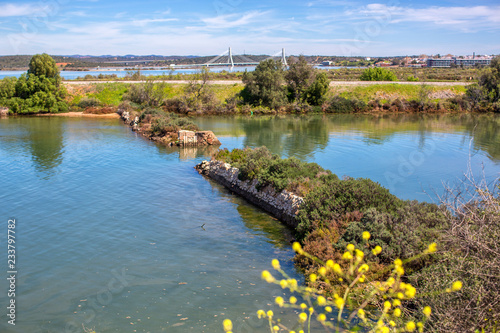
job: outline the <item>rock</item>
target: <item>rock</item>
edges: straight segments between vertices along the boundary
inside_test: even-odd
[[[196,131],[197,144],[202,145],[220,145],[221,143],[212,131],[198,131],[197,133]]]

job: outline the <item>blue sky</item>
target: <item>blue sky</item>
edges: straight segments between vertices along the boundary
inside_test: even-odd
[[[166,0],[162,1],[142,0],[56,0],[30,1],[0,1],[0,55],[46,53],[59,54],[122,55],[126,54],[193,55],[214,55],[224,53],[230,45],[234,54],[275,54],[285,47],[288,54],[383,56],[421,54],[500,54],[500,5],[498,1],[471,1],[445,0],[398,1],[288,0],[251,0]]]

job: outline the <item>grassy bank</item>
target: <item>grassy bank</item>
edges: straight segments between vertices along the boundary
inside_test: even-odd
[[[346,265],[342,260],[346,246],[350,244],[361,249],[366,242],[361,235],[367,231],[372,235],[370,246],[380,246],[384,252],[365,255],[371,269],[365,275],[370,284],[383,280],[395,259],[399,258],[403,261],[425,251],[428,244],[435,242],[439,244],[437,253],[407,263],[402,279],[417,287],[419,294],[416,300],[403,300],[404,317],[420,321],[422,314],[414,310],[429,304],[433,310],[429,330],[439,332],[472,332],[478,331],[494,332],[500,319],[500,306],[498,302],[500,282],[500,258],[496,254],[500,249],[500,200],[498,183],[493,191],[467,183],[459,196],[450,190],[450,200],[439,205],[400,200],[380,185],[368,179],[340,178],[314,163],[306,163],[293,158],[283,159],[271,154],[266,148],[222,150],[213,157],[240,169],[238,177],[242,179],[257,179],[259,188],[270,184],[279,191],[285,189],[303,197],[304,201],[297,218],[299,223],[294,231],[305,251],[317,257],[324,262],[331,260]],[[326,275],[321,279],[308,280],[309,285],[324,289],[328,296],[333,296],[337,289],[335,276]],[[317,263],[298,254],[295,260],[308,276],[322,276]],[[443,291],[456,279],[463,282],[463,290],[454,294],[448,294]],[[466,200],[463,193],[472,194],[472,200]]]
[[[231,85],[215,84],[208,84],[202,87],[198,96],[190,91],[190,83],[178,84],[152,83],[151,90],[154,90],[158,100],[152,104],[172,112],[187,114],[239,114],[260,113],[299,113],[322,112],[330,113],[375,112],[417,112],[421,111],[432,112],[461,111],[461,107],[453,104],[449,100],[459,99],[465,94],[466,90],[465,86],[401,85],[392,83],[354,86],[330,86],[325,102],[319,107],[313,107],[295,104],[286,105],[276,111],[263,107],[253,107],[243,104],[239,95],[244,88],[243,84],[236,83]],[[68,94],[66,99],[71,111],[81,111],[88,107],[118,107],[123,101],[132,101],[138,106],[151,106],[151,98],[147,92],[138,92],[145,97],[135,98],[129,93],[133,90],[145,90],[146,83],[133,83],[116,82],[112,83],[94,83],[83,85],[67,85]]]

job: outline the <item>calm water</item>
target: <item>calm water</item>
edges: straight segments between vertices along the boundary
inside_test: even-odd
[[[290,260],[292,256],[283,225],[195,172],[193,166],[211,153],[211,149],[172,149],[158,146],[136,135],[118,121],[65,118],[23,118],[0,119],[0,167],[1,173],[0,212],[5,236],[9,217],[17,219],[17,326],[6,325],[6,315],[0,323],[0,332],[83,332],[82,326],[102,332],[220,332],[223,318],[232,318],[237,324],[235,332],[266,332],[265,326],[253,315],[258,308],[269,308],[268,303],[283,292],[260,281],[261,270],[270,268],[270,258],[280,258],[287,271],[297,276]],[[267,117],[203,118],[196,120],[202,128],[214,130],[225,148],[268,145],[275,153],[316,162],[340,175],[371,178],[388,187],[396,194],[405,199],[432,200],[424,191],[433,188],[438,192],[442,191],[441,181],[454,182],[466,171],[469,163],[475,172],[483,172],[489,180],[498,177],[500,170],[500,117],[494,116],[370,117],[366,116]],[[6,279],[1,279],[0,305],[5,309],[8,301]]]
[[[99,74],[108,75],[115,74],[117,77],[122,78],[127,76],[136,70],[114,69],[108,69],[104,70],[74,71],[60,71],[60,76],[67,80],[74,80],[78,78],[82,78],[87,75],[98,76]],[[192,74],[200,72],[200,68],[185,68],[183,69],[177,69],[173,70],[169,69],[160,69],[140,70],[141,74],[145,76],[171,75],[180,74]],[[210,72],[221,72],[223,71],[232,72],[254,71],[255,66],[236,66],[232,69],[229,67],[210,67]],[[0,71],[0,79],[7,77],[19,77],[27,71]],[[327,66],[315,66],[316,68],[324,70],[338,69],[343,67]],[[345,67],[348,68],[365,68],[363,67]]]

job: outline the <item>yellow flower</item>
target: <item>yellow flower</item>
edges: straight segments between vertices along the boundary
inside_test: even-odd
[[[296,242],[294,242],[292,246],[292,248],[296,253],[301,254],[303,253],[302,247],[301,247],[300,243]]]
[[[315,282],[317,279],[317,275],[313,273],[311,274],[310,274],[309,278],[310,282]]]
[[[391,307],[391,303],[389,301],[385,301],[384,304],[384,311],[388,311]]]
[[[264,270],[261,275],[262,277],[266,282],[271,283],[275,281],[275,279],[271,274],[269,271],[265,270]]]
[[[330,306],[326,306],[328,307],[325,307],[325,311],[328,312],[332,312],[332,308]]]
[[[320,267],[318,271],[320,275],[325,276],[326,274],[326,267]]]
[[[310,311],[308,312],[312,314],[314,311],[314,309],[315,308],[311,307],[308,309]]]
[[[413,332],[416,328],[416,326],[414,322],[413,321],[409,321],[406,325],[406,330],[409,332]]]
[[[416,293],[416,289],[412,286],[409,284],[407,284],[406,287],[405,295],[409,298],[414,298]]]
[[[364,231],[362,234],[362,238],[365,240],[369,240],[371,236],[369,232],[368,231]]]
[[[355,250],[356,259],[359,261],[361,261],[364,257],[364,252],[358,249]]]
[[[297,298],[293,296],[292,295],[289,299],[290,304],[295,304],[297,302]]]
[[[348,244],[346,248],[347,248],[347,250],[352,252],[353,251],[355,250],[355,246],[352,244]]]
[[[401,305],[401,303],[399,299],[395,299],[393,302],[393,306],[396,306],[394,307],[399,306]]]
[[[279,296],[275,298],[275,303],[281,307],[284,305],[284,299],[280,296]]]
[[[288,283],[286,280],[282,279],[281,281],[280,279],[280,285],[283,289],[287,287]]]
[[[295,279],[289,279],[288,278],[287,283],[291,290],[293,290],[298,287],[297,280]]]
[[[397,296],[399,299],[404,299],[404,294],[400,292],[399,293],[398,291]]]
[[[358,311],[358,315],[360,318],[364,318],[365,316],[365,311],[363,309],[359,309]]]
[[[266,316],[266,314],[264,310],[258,310],[257,313],[259,319],[267,317]]]
[[[301,303],[300,306],[302,310],[303,308],[303,310],[307,308],[307,305],[305,303]]]
[[[332,268],[334,267],[334,264],[333,259],[332,261],[331,259],[327,261],[326,264],[327,267]]]
[[[364,274],[363,275],[362,274],[358,280],[361,284],[362,283],[365,281],[366,277]]]
[[[405,275],[404,274],[404,268],[403,270],[402,266],[396,266],[395,271],[399,276]]]
[[[326,305],[326,299],[322,296],[318,296],[317,301],[318,305],[322,306]]]
[[[423,313],[428,317],[430,316],[432,311],[430,306],[425,306],[423,310]]]
[[[227,332],[232,331],[233,327],[232,321],[229,319],[225,319],[223,322],[223,327],[225,332]]]
[[[437,250],[437,244],[435,243],[431,243],[433,244],[430,244],[427,250],[428,253],[435,253]]]
[[[341,268],[339,264],[334,264],[333,268],[334,272],[338,274],[338,275],[342,275],[343,273]]]
[[[339,307],[339,309],[342,308],[344,305],[344,300],[341,298],[339,297],[335,299],[335,303],[338,309]]]
[[[399,308],[395,308],[393,312],[394,316],[396,317],[400,317],[401,315],[401,309]]]
[[[273,259],[272,262],[272,267],[276,270],[280,269],[280,264],[278,259]]]
[[[394,265],[398,266],[402,266],[402,262],[401,259],[397,259],[394,261]]]
[[[299,314],[299,321],[301,322],[305,322],[307,319],[307,314],[303,312]]]
[[[453,290],[451,291],[459,291],[462,287],[462,282],[460,281],[455,281],[453,284],[451,289]]]
[[[390,331],[390,329],[388,327],[385,326],[381,327],[378,331],[378,332],[383,333],[389,333]]]
[[[267,312],[267,316],[269,317],[273,317],[273,315],[274,315],[272,310],[268,310]]]
[[[276,325],[274,327],[273,325],[273,330],[277,332],[278,331],[281,329]]]
[[[391,320],[389,323],[390,326],[395,327],[396,325],[396,323],[395,322]]]
[[[359,267],[358,271],[359,273],[363,273],[369,270],[369,266],[367,264],[363,264]]]
[[[347,260],[351,260],[353,257],[351,253],[349,252],[345,252],[342,257],[343,259]]]
[[[321,314],[317,316],[319,317],[317,318],[319,322],[323,322],[326,321],[326,316],[325,314]]]
[[[382,248],[381,247],[377,245],[373,250],[372,248],[372,253],[375,255],[377,255],[381,253],[382,252]]]

